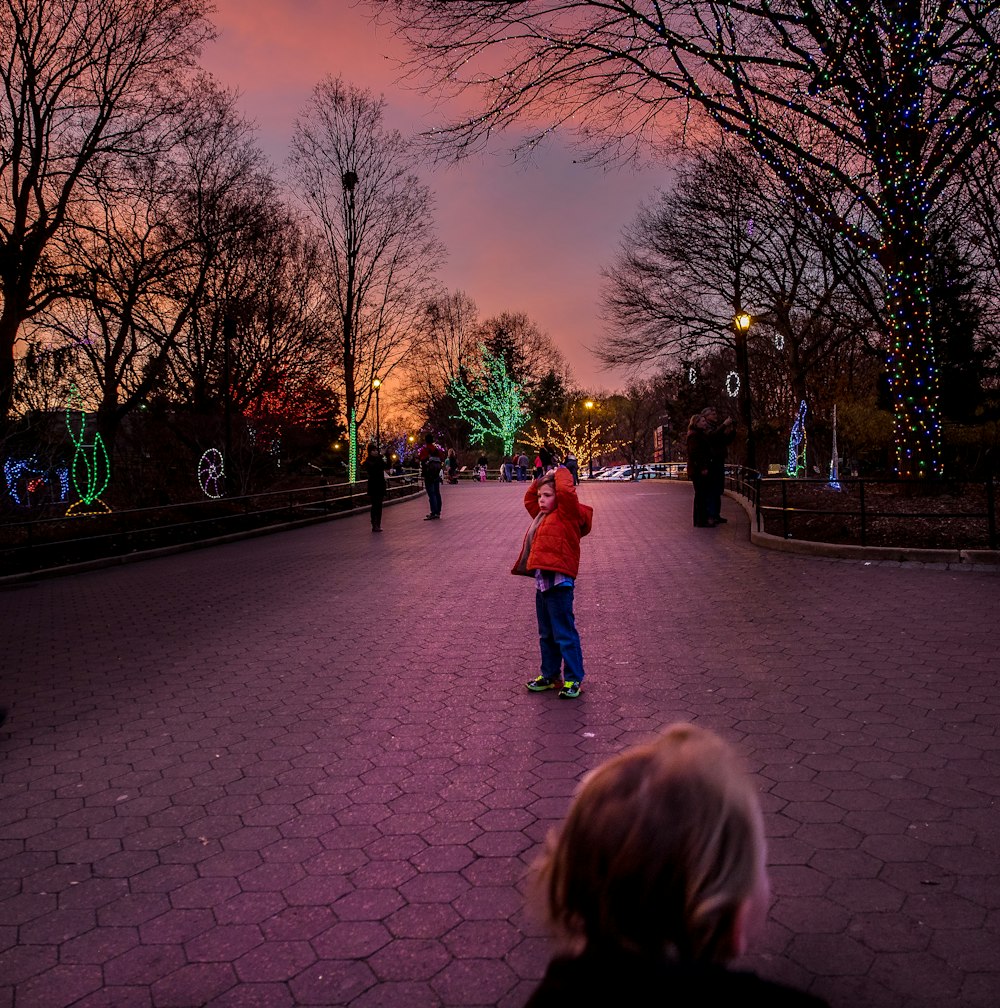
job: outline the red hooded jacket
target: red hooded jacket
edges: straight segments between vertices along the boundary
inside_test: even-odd
[[[593,508],[579,502],[571,473],[564,466],[554,469],[555,487],[555,509],[543,517],[534,532],[527,558],[526,570],[519,570],[517,563],[511,572],[517,574],[541,570],[559,572],[575,579],[578,574],[580,555],[580,538],[591,531]],[[533,519],[539,515],[538,492],[538,480],[534,480],[524,496],[525,507]],[[525,536],[522,554],[528,539],[529,531]]]

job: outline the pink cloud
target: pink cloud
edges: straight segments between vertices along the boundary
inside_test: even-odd
[[[449,249],[449,260],[439,279],[449,288],[463,290],[476,301],[484,317],[506,310],[526,312],[565,353],[578,381],[594,390],[621,385],[621,376],[603,373],[585,347],[598,344],[603,328],[596,314],[601,268],[611,261],[623,227],[634,215],[638,205],[663,179],[653,172],[606,171],[573,163],[574,156],[556,143],[527,165],[514,164],[499,146],[496,154],[477,156],[457,166],[429,168],[424,176],[436,193],[438,233]],[[386,96],[389,123],[406,134],[428,128],[434,122],[433,99],[398,84],[403,46],[386,28],[371,23],[364,10],[339,0],[218,0],[214,19],[221,36],[206,48],[202,63],[225,85],[240,91],[242,111],[259,126],[261,144],[278,166],[283,164],[294,120],[306,103],[314,85],[329,73]]]

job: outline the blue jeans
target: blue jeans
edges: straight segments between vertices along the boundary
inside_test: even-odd
[[[430,513],[436,515],[440,515],[442,506],[440,479],[435,478],[426,482],[426,490],[429,501]]]
[[[584,677],[582,651],[573,613],[574,586],[559,586],[544,592],[536,591],[536,608],[541,656],[540,674],[547,680],[569,680],[582,681]]]

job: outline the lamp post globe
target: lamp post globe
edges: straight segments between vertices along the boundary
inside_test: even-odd
[[[746,443],[746,455],[745,462],[748,469],[756,469],[755,444],[752,425],[752,405],[749,375],[749,365],[747,339],[747,334],[753,320],[750,315],[742,311],[737,311],[734,315],[732,322],[735,340],[737,370],[739,378],[739,398],[741,421],[745,429]]]

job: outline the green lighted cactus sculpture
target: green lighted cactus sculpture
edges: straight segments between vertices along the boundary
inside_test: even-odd
[[[71,465],[71,474],[73,485],[80,499],[71,505],[67,511],[68,516],[92,515],[108,513],[112,510],[99,496],[107,487],[110,477],[110,460],[101,435],[95,432],[92,442],[86,442],[86,414],[83,408],[83,399],[75,384],[70,390],[66,411],[67,428],[75,449]]]

